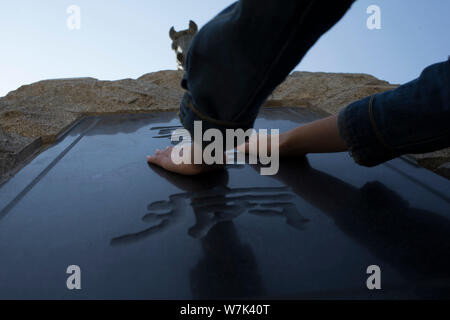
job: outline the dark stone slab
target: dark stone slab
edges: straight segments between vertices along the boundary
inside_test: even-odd
[[[146,115],[107,116],[86,118],[51,148],[42,153],[0,188],[0,298],[78,299],[83,298],[207,299],[218,298],[441,298],[450,296],[450,182],[403,159],[397,159],[374,168],[356,166],[346,153],[327,155],[311,155],[303,159],[283,160],[278,176],[261,176],[256,167],[231,165],[227,170],[196,177],[181,177],[147,165],[145,156],[169,143],[167,136],[179,123],[174,113],[155,113]],[[278,128],[283,131],[316,118],[311,112],[286,108],[264,109],[257,122],[257,128]],[[366,288],[366,268],[377,264],[381,269],[382,290],[371,291]],[[69,291],[66,287],[68,265],[80,265],[82,290]]]

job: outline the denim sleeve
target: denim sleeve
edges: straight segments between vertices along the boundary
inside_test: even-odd
[[[450,57],[449,60],[429,66],[421,73],[420,77],[393,90],[371,96],[355,102],[340,111],[338,118],[339,133],[347,145],[353,158],[358,164],[366,166],[374,166],[404,154],[424,153],[439,150],[450,146]]]
[[[182,87],[187,90],[181,103],[179,115],[183,126],[192,133],[194,120],[202,120],[203,129],[212,128],[223,130],[227,128],[236,128],[247,129],[252,127],[259,109],[272,92],[287,76],[316,41],[344,15],[354,0],[325,1],[321,0],[241,0],[232,4],[203,26],[193,40],[186,57],[185,71],[182,82]]]

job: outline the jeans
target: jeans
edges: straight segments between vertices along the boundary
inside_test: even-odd
[[[240,0],[221,12],[204,26],[194,38],[187,54],[185,71],[181,84],[186,91],[181,102],[179,115],[183,126],[193,134],[193,121],[202,120],[203,130],[215,128],[223,132],[227,129],[247,129],[252,128],[259,109],[277,86],[282,83],[316,41],[340,19],[350,7],[354,0],[325,1],[321,0]],[[404,153],[423,152],[449,146],[449,61],[427,68],[420,78],[397,89],[358,101],[343,109],[339,116],[339,131],[356,161],[361,164],[372,166]]]

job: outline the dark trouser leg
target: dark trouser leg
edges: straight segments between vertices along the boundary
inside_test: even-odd
[[[241,0],[228,7],[203,27],[195,37],[187,56],[186,70],[182,83],[183,87],[188,90],[184,97],[180,107],[180,117],[184,126],[192,133],[194,120],[203,120],[203,129],[216,128],[223,130],[227,128],[241,128],[246,129],[252,127],[259,109],[271,93],[287,76],[316,41],[341,18],[352,4],[353,0],[326,1],[318,0]]]

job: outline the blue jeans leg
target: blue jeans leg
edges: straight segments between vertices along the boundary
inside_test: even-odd
[[[181,84],[187,91],[180,105],[180,117],[184,126],[192,133],[194,120],[203,120],[203,129],[217,128],[223,131],[227,128],[238,128],[247,129],[252,127],[258,111],[272,92],[287,76],[316,41],[342,17],[352,4],[354,0],[325,1],[321,0],[241,0],[228,7],[206,24],[194,38],[186,60],[186,70]]]

